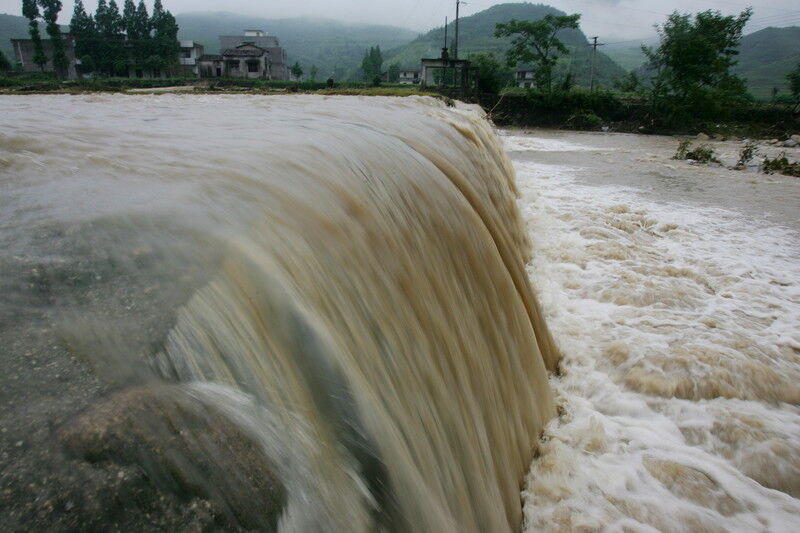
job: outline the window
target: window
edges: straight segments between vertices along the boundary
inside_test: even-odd
[[[249,61],[247,62],[248,72],[251,73],[255,73],[259,72],[260,62],[256,61]]]
[[[187,59],[191,58],[191,50],[183,50],[182,53],[182,57],[186,59]]]
[[[239,69],[239,60],[227,60],[226,63],[226,68],[229,70],[238,71]]]

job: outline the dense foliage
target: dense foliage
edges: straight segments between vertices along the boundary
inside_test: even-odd
[[[0,72],[3,72],[12,70],[12,66],[10,62],[1,49],[0,52]]]
[[[639,88],[647,97],[651,103],[653,115],[661,120],[672,121],[682,121],[688,118],[724,118],[731,108],[744,103],[748,97],[743,79],[730,72],[735,63],[744,27],[753,12],[749,8],[737,16],[723,16],[719,11],[705,11],[694,15],[673,13],[658,30],[660,42],[656,48],[642,48],[648,60],[650,79]],[[635,87],[637,79],[631,79],[631,85]]]
[[[135,7],[132,0],[126,0],[121,14],[115,0],[99,0],[94,16],[87,14],[81,0],[76,0],[69,31],[76,37],[76,54],[81,60],[83,72],[94,72],[108,76],[127,75],[129,68],[147,69],[156,74],[162,71],[167,71],[176,64],[179,45],[177,40],[178,26],[173,15],[163,8],[161,0],[154,1],[153,14],[149,16],[143,0]]]
[[[371,81],[381,77],[383,60],[379,44],[378,46],[370,47],[365,53],[361,63],[362,80]]]
[[[494,54],[490,53],[484,54],[471,54],[468,58],[471,62],[473,66],[478,68],[478,77],[477,81],[479,90],[483,92],[496,94],[509,85],[513,84],[514,78],[514,72],[498,61]]]

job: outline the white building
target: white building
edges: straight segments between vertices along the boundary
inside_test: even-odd
[[[179,64],[180,64],[183,71],[199,75],[199,71],[198,60],[204,55],[204,46],[192,40],[180,40]]]
[[[523,88],[530,88],[534,87],[535,83],[534,70],[526,69],[516,70],[516,83],[518,87]]]
[[[420,84],[420,69],[400,69],[399,72],[398,82],[401,84]]]

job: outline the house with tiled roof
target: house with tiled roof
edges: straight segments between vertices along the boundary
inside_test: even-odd
[[[202,56],[199,61],[199,71],[201,77],[228,77],[257,78],[277,80],[289,80],[289,70],[287,66],[285,50],[280,47],[277,37],[266,35],[262,30],[245,30],[244,35],[240,36],[220,36],[220,54],[207,54]]]

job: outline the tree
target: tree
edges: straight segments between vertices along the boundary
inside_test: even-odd
[[[137,39],[140,37],[137,32],[138,29],[136,23],[136,6],[132,0],[124,0],[122,18],[122,28],[130,39]]]
[[[177,38],[179,28],[174,16],[168,10],[164,10],[160,1],[156,1],[150,21],[153,32],[152,36],[153,42],[150,47],[154,54],[163,60],[163,67],[158,68],[168,68],[172,66],[177,62],[177,58],[180,48]]]
[[[1,49],[0,51],[0,72],[10,71],[12,70],[12,66],[10,62],[2,51]]]
[[[790,85],[790,92],[796,103],[795,110],[800,106],[800,62],[791,72],[787,74],[786,78]]]
[[[296,62],[290,67],[290,71],[292,75],[296,80],[300,80],[303,74],[303,70],[299,63],[300,62]]]
[[[399,64],[395,63],[389,65],[387,73],[387,79],[389,83],[399,83]]]
[[[381,69],[383,61],[379,45],[375,47],[370,47],[370,50],[365,51],[365,55],[362,61],[361,67],[363,79],[369,81],[374,81],[375,78],[381,76]]]
[[[34,50],[33,61],[43,72],[47,61],[38,27],[38,19],[40,15],[37,2],[36,0],[22,0],[22,10],[23,16],[29,20],[29,32],[33,45]]]
[[[667,102],[693,116],[714,115],[747,96],[744,81],[729,70],[737,63],[736,58],[744,27],[753,12],[749,7],[737,16],[724,16],[718,11],[709,10],[692,15],[673,12],[663,25],[657,28],[660,40],[657,48],[641,47],[647,58],[647,67],[651,75],[649,91],[654,112],[662,102]]]
[[[311,80],[314,81],[316,80],[316,77],[318,73],[318,70],[316,66],[314,65],[312,65],[309,72]]]
[[[496,58],[494,54],[489,53],[487,54],[471,54],[468,58],[472,65],[478,68],[478,76],[477,80],[479,89],[483,92],[495,94],[499,93],[502,88],[513,82],[513,73],[503,66]]]
[[[81,58],[81,64],[80,71],[83,73],[93,72],[95,67],[92,55],[95,49],[96,30],[93,18],[87,14],[83,5],[82,0],[76,0],[74,4],[73,14],[70,23],[70,33],[75,37],[75,52],[76,56]],[[85,64],[86,57],[90,59],[89,63]]]
[[[107,15],[109,35],[117,35],[124,31],[122,18],[117,4],[115,0],[110,0],[108,4]]]
[[[54,69],[58,77],[63,78],[66,74],[69,66],[69,62],[66,55],[64,42],[61,35],[61,31],[57,19],[59,13],[62,7],[61,0],[38,0],[43,8],[43,17],[46,23],[46,31],[50,39],[53,56],[52,60]]]
[[[569,51],[563,42],[557,38],[557,34],[564,29],[577,29],[581,14],[565,15],[557,15],[549,14],[536,21],[522,21],[513,19],[505,23],[498,23],[495,27],[495,37],[512,37],[511,46],[506,53],[508,67],[514,67],[519,64],[532,64],[534,68],[534,81],[538,89],[551,90],[553,80],[553,70],[557,62],[559,54],[566,55]]]
[[[136,9],[136,13],[134,19],[134,30],[139,39],[148,39],[151,35],[150,18],[148,14],[146,5],[144,4],[144,0],[140,0]]]

